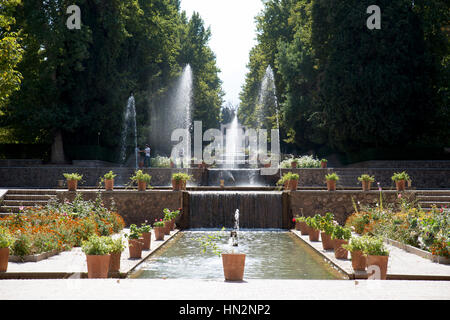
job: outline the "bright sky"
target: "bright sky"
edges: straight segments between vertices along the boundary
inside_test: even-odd
[[[256,27],[254,18],[263,8],[262,0],[181,0],[181,9],[186,11],[188,17],[190,17],[194,11],[198,12],[204,21],[206,27],[210,26],[212,34],[209,45],[216,55],[217,61],[217,65],[221,71],[220,76],[223,83],[222,87],[226,94],[224,98],[225,103],[230,102],[236,105],[239,103],[239,94],[244,83],[245,76],[248,71],[247,67],[250,49],[256,44]]]

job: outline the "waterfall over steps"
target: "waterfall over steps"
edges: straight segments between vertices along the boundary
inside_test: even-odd
[[[240,213],[239,223],[241,228],[248,229],[267,229],[271,228],[282,229],[282,192],[250,192],[220,191],[221,192],[210,191],[206,192],[190,192],[189,206],[190,208],[190,228],[234,228],[233,215],[237,208]]]

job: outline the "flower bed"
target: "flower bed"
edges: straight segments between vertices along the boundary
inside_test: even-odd
[[[14,243],[10,246],[11,254],[11,260],[16,261],[19,256],[23,262],[31,260],[24,257],[37,256],[49,256],[48,253],[61,252],[61,251],[70,250],[74,247],[80,247],[83,241],[95,234],[102,236],[110,235],[121,231],[125,226],[123,218],[113,210],[106,209],[102,202],[99,195],[95,201],[84,201],[79,193],[73,202],[64,201],[62,204],[55,201],[49,202],[46,206],[38,207],[23,208],[20,213],[0,219],[0,226],[9,230],[14,238]]]
[[[355,212],[346,220],[346,225],[352,228],[357,234],[366,234],[382,236],[429,252],[436,256],[450,258],[450,209],[445,207],[440,208],[434,207],[430,210],[426,211],[404,198],[399,194],[397,204],[384,207],[378,204],[375,206],[360,206],[359,210],[355,203]]]

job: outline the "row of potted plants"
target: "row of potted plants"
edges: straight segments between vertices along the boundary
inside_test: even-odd
[[[299,174],[289,172],[284,174],[277,182],[277,185],[282,186],[286,190],[294,191],[297,190],[299,178]],[[409,176],[405,171],[400,173],[396,173],[392,176],[392,180],[395,181],[397,191],[404,191],[406,187],[406,182],[411,180]],[[362,174],[358,179],[362,184],[362,191],[371,191],[371,184],[375,181],[374,177],[367,174]],[[341,178],[335,173],[330,173],[325,176],[328,191],[335,191],[337,182]]]
[[[107,278],[109,274],[120,270],[120,264],[121,254],[125,248],[124,244],[121,237],[114,239],[110,236],[99,236],[94,234],[87,240],[82,243],[82,251],[86,254],[88,273],[88,278]],[[150,250],[151,244],[152,227],[145,222],[139,227],[135,224],[131,224],[129,232],[124,236],[128,239],[129,259],[138,259],[142,258],[142,251]],[[156,220],[153,224],[153,229],[155,233],[155,241],[164,240],[164,236],[169,234],[175,228],[175,220],[180,213],[180,209],[176,210],[170,210],[166,208],[163,210],[164,214],[164,219]],[[0,245],[3,243],[0,240]]]
[[[140,191],[144,191],[150,186],[151,176],[141,170],[137,170],[134,175],[130,177],[130,184],[137,184],[138,190]],[[185,173],[180,172],[172,174],[172,184],[173,190],[186,190],[186,182],[192,179],[192,175]],[[78,183],[83,179],[83,175],[76,173],[65,173],[63,174],[67,181],[68,191],[77,191]],[[100,184],[105,184],[105,191],[113,191],[114,187],[114,178],[118,175],[113,172],[114,171],[110,171],[100,178]]]
[[[359,237],[352,237],[352,233],[350,228],[340,225],[335,221],[332,213],[327,213],[323,216],[318,214],[312,217],[297,216],[293,220],[296,225],[296,230],[300,231],[302,235],[308,235],[310,241],[319,241],[319,236],[322,242],[322,246],[324,250],[334,250],[334,255],[336,259],[348,259],[348,252],[351,252],[352,265],[355,270],[363,271],[369,266],[377,266],[380,271],[381,279],[386,279],[387,261],[386,257],[390,254],[384,247],[382,238],[373,237],[365,237],[360,239]]]

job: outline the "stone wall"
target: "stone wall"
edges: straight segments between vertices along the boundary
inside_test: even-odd
[[[0,167],[0,188],[58,188],[58,180],[64,180],[63,173],[71,173],[75,172],[83,174],[83,182],[79,187],[98,187],[99,178],[111,170],[117,174],[115,181],[115,186],[123,186],[129,183],[129,179],[135,171],[133,168],[113,167],[80,167],[43,165],[45,166]],[[364,173],[375,176],[376,181],[381,183],[383,189],[396,187],[390,177],[396,172],[404,170],[399,168],[328,168],[326,169],[282,169],[274,175],[258,177],[257,181],[262,182],[262,184],[274,187],[281,174],[291,171],[300,174],[299,187],[305,187],[326,188],[325,175],[331,172],[335,172],[341,177],[336,187],[341,188],[350,187],[355,188],[360,187],[357,177]],[[407,173],[412,177],[412,188],[419,189],[450,189],[450,168],[408,168]],[[173,172],[183,171],[193,175],[194,180],[187,186],[208,185],[208,176],[202,176],[202,169],[178,169],[152,168],[143,170],[152,176],[150,185],[158,187],[171,185],[171,176]]]
[[[41,166],[37,167],[18,167],[0,168],[0,187],[16,188],[20,187],[25,188],[58,188],[58,180],[65,180],[63,173],[78,173],[83,175],[82,183],[78,185],[81,187],[97,187],[100,179],[103,175],[111,170],[116,174],[115,183],[116,186],[125,186],[130,182],[130,178],[134,173],[135,169],[131,168],[115,167],[82,167],[60,166]],[[197,181],[201,181],[201,170],[197,169],[177,169],[155,168],[153,169],[143,169],[144,172],[150,174],[152,177],[150,185],[155,186],[171,186],[171,177],[172,173],[180,171],[187,172],[193,175],[194,180],[193,182],[195,185]]]
[[[330,212],[334,214],[335,218],[340,224],[344,224],[348,216],[354,212],[352,197],[357,205],[358,201],[362,205],[375,204],[379,202],[380,194],[378,191],[371,191],[367,192],[359,191],[337,191],[331,192],[319,190],[315,191],[308,190],[304,191],[300,191],[290,192],[290,207],[292,216],[304,214],[304,216],[312,216],[316,214],[323,214]],[[398,193],[394,191],[382,191],[383,205],[396,203],[398,195]],[[407,191],[403,194],[412,200],[415,199],[415,191]]]
[[[101,196],[105,206],[110,208],[113,199],[118,213],[123,217],[127,226],[134,224],[141,225],[146,219],[150,224],[156,219],[160,219],[164,217],[163,210],[165,208],[175,210],[182,207],[182,192],[176,191],[148,191],[142,192],[130,190],[126,191],[115,190],[110,192],[102,191]],[[75,192],[61,191],[57,191],[57,197],[59,201],[67,200],[72,201],[76,194]],[[79,190],[78,193],[81,193],[84,200],[95,200],[98,194],[97,190]]]

